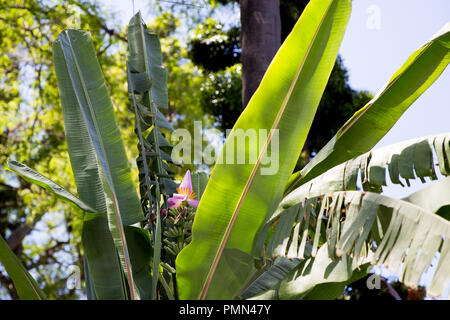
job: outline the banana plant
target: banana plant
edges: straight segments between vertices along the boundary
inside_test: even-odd
[[[242,152],[249,159],[254,155],[251,144],[234,144],[237,134],[250,130],[259,130],[270,133],[258,137],[255,161],[249,164],[217,162],[208,178],[200,173],[185,179],[176,194],[172,178],[170,148],[163,131],[173,129],[158,109],[167,106],[167,87],[158,37],[146,29],[139,13],[130,21],[128,32],[130,52],[127,68],[129,94],[138,138],[139,196],[131,181],[129,165],[100,67],[88,31],[65,30],[54,44],[54,60],[61,99],[68,150],[78,192],[77,197],[46,177],[14,160],[7,162],[11,170],[49,190],[84,213],[82,241],[85,256],[86,286],[89,299],[316,299],[332,299],[342,295],[345,286],[367,275],[372,265],[384,266],[395,272],[400,270],[400,280],[414,288],[437,253],[440,259],[427,292],[433,296],[441,295],[450,279],[450,178],[441,178],[450,175],[450,133],[421,138],[377,150],[370,151],[408,108],[442,73],[450,61],[450,23],[446,25],[410,57],[373,99],[350,119],[304,169],[297,173],[293,172],[334,64],[351,12],[351,0],[311,0],[297,23],[275,56],[254,95],[232,129],[218,158],[226,159],[229,150]],[[37,284],[0,238],[0,259],[10,274],[22,298],[45,299]],[[408,185],[411,179],[440,180],[403,199],[395,199],[381,193],[388,182],[387,176],[393,184]],[[199,201],[197,210],[178,211],[182,201],[194,198],[194,190]],[[263,170],[268,156],[279,158],[278,170],[269,174]]]
[[[88,267],[90,283],[85,286],[91,288],[89,299],[152,299],[152,278],[149,267],[152,260],[153,248],[148,231],[131,225],[144,221],[144,216],[136,190],[132,182],[130,166],[114,115],[114,111],[100,66],[98,62],[90,34],[86,31],[68,30],[60,34],[53,46],[54,62],[59,88],[68,150],[78,192],[79,199],[49,179],[20,163],[9,161],[9,168],[26,178],[54,192],[60,197],[76,205],[84,212],[82,240],[86,266]]]
[[[400,279],[414,288],[436,253],[440,253],[439,263],[428,292],[435,296],[441,294],[450,280],[450,222],[436,213],[450,204],[448,182],[402,200],[380,195],[387,171],[393,183],[402,183],[400,177],[408,184],[410,179],[429,177],[436,180],[432,153],[437,154],[439,169],[444,176],[449,174],[450,145],[449,134],[426,138],[366,154],[389,130],[413,102],[439,77],[450,61],[450,23],[446,25],[426,43],[409,57],[378,94],[349,120],[302,171],[292,174],[335,59],[351,11],[351,0],[312,0],[274,58],[255,93],[229,135],[219,159],[225,157],[226,149],[232,145],[233,135],[240,130],[257,129],[277,129],[279,133],[279,171],[273,175],[262,175],[261,161],[268,153],[271,136],[261,142],[257,160],[254,164],[216,164],[198,208],[192,229],[192,242],[178,255],[176,267],[180,297],[184,299],[265,299],[334,298],[342,294],[345,286],[367,274],[371,264],[386,266],[394,271],[403,266]],[[357,175],[362,176],[362,190],[358,190]],[[249,146],[243,144],[244,154],[250,155]]]
[[[127,65],[128,88],[135,115],[135,128],[139,141],[139,156],[137,160],[139,171],[141,205],[148,222],[148,227],[151,231],[154,253],[152,271],[153,277],[152,296],[156,296],[158,278],[164,281],[159,272],[161,258],[162,238],[161,197],[163,197],[162,207],[167,210],[166,206],[167,198],[176,191],[176,185],[171,178],[173,172],[168,163],[175,163],[170,155],[172,147],[163,134],[161,127],[173,132],[172,127],[158,108],[168,108],[167,70],[162,67],[162,57],[159,39],[156,34],[149,31],[143,22],[139,11],[130,21],[128,28],[128,41],[130,53]],[[147,138],[143,132],[150,131]],[[167,262],[173,264],[173,260]]]
[[[172,300],[177,296],[172,256],[161,258],[162,240],[168,245],[172,244],[164,235],[173,236],[169,225],[178,223],[177,228],[185,223],[192,224],[193,212],[182,218],[167,219],[165,229],[161,217],[161,208],[167,211],[168,198],[177,190],[169,164],[175,164],[170,155],[172,147],[164,137],[163,129],[170,131],[172,127],[159,110],[167,106],[167,85],[166,72],[162,65],[162,57],[158,36],[146,29],[139,12],[131,19],[128,30],[130,50],[127,72],[130,100],[135,118],[135,131],[138,138],[139,156],[136,161],[139,169],[140,199],[132,182],[130,167],[102,72],[98,62],[90,34],[86,31],[68,30],[61,33],[53,45],[54,62],[61,101],[68,151],[78,193],[74,195],[53,181],[14,159],[8,159],[8,168],[25,179],[54,193],[59,198],[71,204],[75,210],[83,213],[82,241],[87,295],[88,299],[156,299],[162,295]],[[0,260],[10,275],[21,299],[45,299],[45,295],[1,237],[0,242]],[[206,185],[204,174],[193,174],[194,188],[200,197]],[[164,292],[158,289],[158,284],[163,287]],[[138,222],[140,227],[132,226]],[[148,135],[143,134],[149,129]]]

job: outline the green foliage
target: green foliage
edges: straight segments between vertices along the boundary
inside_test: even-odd
[[[36,172],[30,168],[23,164],[13,160],[8,159],[7,164],[9,169],[14,172],[18,174],[23,178],[31,183],[35,183],[48,190],[54,192],[56,196],[66,201],[75,205],[80,209],[84,211],[91,212],[95,212],[95,210],[85,203],[66,190],[49,179]]]
[[[156,199],[160,199],[161,194],[169,196],[175,192],[176,186],[170,177],[173,172],[168,163],[174,163],[170,156],[172,148],[161,129],[173,131],[172,126],[166,119],[159,109],[168,109],[167,71],[162,66],[161,50],[158,37],[153,33],[149,32],[143,24],[141,16],[137,14],[130,22],[128,28],[130,53],[128,69],[129,93],[135,115],[136,130],[139,140],[138,144],[139,154],[137,161],[140,175],[140,183],[141,203],[145,214],[149,220],[151,215],[156,208],[157,203]],[[154,185],[153,189],[149,185]]]
[[[340,191],[320,197],[309,196],[302,204],[301,196],[296,199],[297,205],[283,203],[285,211],[277,225],[269,247],[277,249],[265,253],[269,256],[278,255],[305,259],[305,264],[313,263],[309,268],[300,267],[282,281],[277,293],[280,299],[299,298],[318,283],[348,282],[353,276],[345,265],[341,271],[337,266],[347,259],[351,259],[352,270],[369,263],[381,266],[386,266],[391,270],[396,272],[403,263],[399,279],[409,287],[416,288],[424,271],[431,263],[438,249],[441,257],[428,292],[432,296],[440,296],[448,282],[449,246],[446,240],[450,234],[450,222],[427,210],[409,203],[370,192],[348,191]],[[291,236],[292,223],[287,229],[282,226],[290,219],[297,224]],[[308,229],[315,231],[309,240],[304,236]],[[314,268],[314,260],[322,259]],[[327,276],[327,270],[331,270],[331,274]]]
[[[167,81],[168,85],[169,107],[167,110],[161,110],[172,125],[173,126],[183,127],[193,133],[193,122],[202,120],[204,124],[210,126],[212,122],[211,116],[204,113],[200,103],[200,99],[201,93],[200,89],[205,80],[205,76],[196,68],[188,56],[188,51],[184,44],[179,40],[179,34],[180,18],[172,14],[163,14],[148,24],[149,30],[153,30],[159,37],[161,41],[162,57],[168,76]],[[174,168],[175,172],[178,172],[181,176],[181,171]]]
[[[96,281],[98,276],[106,277],[100,272],[94,270],[103,267],[106,262],[94,263],[97,258],[98,250],[93,249],[96,245],[92,240],[84,241],[90,234],[95,235],[102,233],[112,238],[116,250],[112,250],[111,254],[119,257],[121,268],[114,273],[109,273],[105,275],[121,279],[123,271],[127,279],[122,281],[122,292],[132,300],[139,299],[139,292],[136,286],[125,231],[125,226],[142,221],[144,217],[140,208],[138,197],[131,179],[129,164],[119,130],[114,117],[113,107],[106,88],[102,72],[95,53],[89,33],[75,30],[70,30],[62,32],[54,44],[54,56],[59,86],[62,98],[62,104],[65,115],[64,119],[67,130],[71,162],[79,179],[88,176],[95,178],[81,181],[77,181],[77,188],[82,191],[86,183],[98,182],[87,188],[97,188],[97,202],[103,202],[99,209],[99,213],[107,216],[86,220],[91,223],[98,219],[98,227],[107,225],[109,229],[93,228],[89,232],[83,227],[83,243],[87,253],[87,262],[91,272],[97,298],[103,298],[100,291],[106,286]],[[74,127],[78,128],[78,132],[69,129]],[[78,137],[82,133],[82,140]],[[109,287],[114,283],[110,282]],[[117,291],[112,294],[121,292]]]
[[[94,299],[220,299],[243,298],[274,299],[333,299],[339,297],[347,285],[367,275],[369,264],[386,265],[395,270],[402,264],[400,280],[414,288],[438,251],[441,255],[429,291],[432,296],[441,294],[449,280],[450,256],[450,224],[448,220],[448,178],[401,200],[378,194],[386,183],[386,172],[393,183],[409,185],[409,179],[437,178],[432,156],[436,154],[441,174],[450,175],[450,139],[448,134],[424,138],[365,154],[392,126],[398,118],[438,77],[450,61],[450,25],[446,26],[407,60],[382,91],[338,130],[332,122],[326,125],[335,136],[301,172],[289,177],[297,164],[304,144],[310,142],[308,153],[316,151],[310,146],[324,144],[324,139],[315,140],[313,118],[321,103],[341,103],[339,110],[322,110],[329,117],[346,118],[354,106],[368,99],[367,94],[348,88],[346,71],[337,55],[351,8],[350,0],[312,0],[275,57],[258,89],[237,121],[222,150],[222,156],[231,148],[250,154],[251,143],[233,145],[239,131],[263,129],[271,132],[267,138],[259,136],[256,162],[245,164],[216,163],[209,180],[204,172],[192,175],[193,187],[200,202],[198,210],[184,204],[167,209],[167,197],[175,192],[170,145],[164,135],[176,125],[192,119],[186,114],[173,116],[173,110],[190,102],[181,92],[170,104],[167,96],[173,89],[204,88],[192,101],[215,100],[228,93],[233,98],[239,90],[238,67],[229,67],[202,85],[203,74],[188,63],[178,63],[187,56],[173,35],[179,23],[173,14],[165,14],[156,21],[158,30],[167,30],[161,47],[157,36],[147,30],[139,12],[130,22],[128,33],[129,54],[126,68],[130,103],[121,104],[117,123],[112,105],[117,99],[123,103],[123,90],[107,86],[111,67],[103,76],[98,57],[107,53],[108,47],[96,52],[96,32],[70,30],[62,32],[54,43],[54,63],[64,119],[64,130],[57,124],[55,130],[65,135],[71,168],[74,176],[79,199],[70,191],[12,158],[9,162],[10,169],[24,176],[30,199],[35,200],[37,190],[27,182],[36,183],[85,212],[82,217],[69,214],[71,221],[78,224],[74,237],[82,230],[79,257],[84,256],[84,278],[88,297]],[[39,280],[35,282],[15,254],[21,252],[20,243],[51,207],[30,217],[27,197],[12,204],[19,209],[12,218],[20,221],[6,241],[0,236],[0,258],[11,278],[17,290],[9,290],[11,297],[32,298],[52,298],[62,285],[61,275],[43,276],[48,283],[41,292]],[[137,168],[131,169],[121,133],[121,115],[130,108],[135,116],[135,137],[126,136],[125,142],[137,140]],[[96,21],[105,34],[123,41],[123,36],[107,27],[94,14],[96,5],[69,0],[84,11],[86,21]],[[30,108],[30,99],[6,85],[2,90],[3,103],[17,104],[18,108]],[[14,3],[15,9],[32,13],[32,18],[24,23],[26,29],[37,12],[48,14],[43,4],[30,2],[29,7]],[[262,172],[267,155],[277,156],[277,172]],[[1,201],[17,194],[18,190],[2,184],[0,188]],[[36,165],[53,155],[52,149],[45,149],[38,158],[33,157],[27,162]],[[166,69],[180,75],[182,81],[168,86]],[[119,79],[124,80],[124,54],[110,54],[122,68]],[[10,133],[6,127],[3,151],[10,151]],[[61,144],[40,134],[36,142],[48,140],[58,149]],[[0,231],[11,228],[8,219],[0,219]],[[45,67],[38,72],[37,86],[48,85],[40,77]],[[218,37],[211,47],[224,49]],[[140,203],[134,186],[138,179],[140,187]],[[30,247],[32,257],[42,248]],[[59,241],[51,250],[70,243]],[[333,69],[336,77],[327,83]],[[364,191],[356,191],[359,181]],[[167,56],[167,69],[161,66]],[[37,89],[45,97],[43,86]],[[20,77],[23,65],[15,76]]]
[[[233,27],[226,31],[223,31],[223,26],[209,17],[204,23],[199,25],[193,36],[189,41],[189,57],[194,64],[200,66],[207,71],[214,72],[221,70],[234,65],[240,62],[240,31],[238,27]]]
[[[230,299],[237,295],[253,271],[254,239],[267,213],[271,211],[281,198],[282,192],[279,187],[286,182],[289,174],[293,170],[304,143],[322,94],[334,64],[350,12],[350,1],[313,1],[297,23],[293,31],[278,52],[267,71],[259,88],[236,123],[220,154],[225,155],[226,150],[233,145],[237,130],[276,130],[280,140],[271,143],[273,131],[268,137],[260,139],[256,145],[262,146],[256,151],[257,161],[244,164],[217,163],[212,172],[206,189],[197,211],[193,229],[193,240],[180,254],[176,260],[177,276],[181,299]],[[261,173],[261,162],[270,144],[278,144],[279,149],[273,152],[279,156],[279,169],[268,174]],[[237,148],[249,153],[245,143],[241,144]]]
[[[130,99],[133,105],[135,116],[136,130],[139,140],[138,147],[140,152],[137,163],[139,169],[141,201],[141,205],[148,222],[146,227],[152,231],[153,247],[153,284],[152,297],[156,297],[156,288],[160,274],[160,262],[162,223],[160,206],[162,198],[164,208],[166,198],[176,192],[176,185],[172,179],[173,170],[168,165],[174,163],[171,157],[172,146],[165,138],[161,129],[174,130],[159,110],[168,108],[167,70],[162,67],[162,54],[158,36],[148,30],[142,21],[141,14],[137,13],[131,20],[128,27],[128,36],[130,52],[127,68]],[[149,131],[147,136],[144,136],[145,131]]]
[[[0,74],[0,164],[6,164],[6,159],[14,155],[14,160],[21,161],[36,170],[54,178],[56,183],[76,195],[75,181],[68,156],[57,82],[52,59],[52,43],[61,31],[70,27],[76,12],[80,12],[80,28],[90,30],[97,57],[103,69],[106,85],[112,101],[118,125],[121,131],[128,158],[138,157],[137,140],[130,118],[125,69],[127,57],[126,35],[120,28],[114,14],[107,12],[94,1],[82,1],[64,0],[56,3],[50,0],[36,1],[25,1],[7,0],[0,3],[0,67],[7,72]],[[66,281],[70,273],[68,265],[80,265],[82,280],[85,276],[82,260],[83,254],[81,239],[83,221],[68,204],[56,201],[53,195],[5,170],[0,165],[0,233],[13,246],[13,250],[24,264],[25,268],[34,272],[37,281],[49,298],[73,299],[79,297],[80,291],[66,288]],[[195,73],[193,65],[187,59],[187,52],[182,44],[173,33],[179,22],[172,14],[164,14],[151,23],[153,29],[164,36],[162,43],[165,66],[169,72],[169,93],[171,97],[169,109],[163,113],[172,122],[191,129],[193,120],[203,119],[205,124],[210,123],[199,105],[200,87],[204,77]],[[0,294],[2,298],[18,298],[10,278],[2,272]],[[138,183],[138,170],[133,161],[131,168],[134,185]],[[36,236],[28,236],[37,226],[42,232],[33,233],[39,237],[39,241],[35,240]],[[175,174],[181,174],[181,169],[175,169]]]
[[[17,257],[11,250],[8,245],[6,241],[0,235],[0,260],[5,268],[8,275],[12,278],[15,287],[19,294],[22,299],[33,300],[41,300],[46,298],[44,294],[35,281],[25,268]]]
[[[400,183],[399,176],[407,181],[418,176],[435,178],[432,150],[436,152],[442,174],[448,174],[449,142],[447,135],[416,141],[378,153],[369,153],[338,166],[342,162],[371,148],[391,127],[402,113],[432,84],[450,62],[449,25],[448,24],[427,43],[412,55],[394,75],[384,89],[350,119],[321,151],[290,186],[286,195],[275,211],[268,198],[277,194],[275,183],[257,171],[259,162],[243,165],[239,168],[233,164],[216,164],[194,220],[192,242],[177,257],[177,274],[181,298],[228,299],[236,297],[263,267],[279,257],[302,260],[293,270],[287,264],[277,268],[269,268],[242,294],[246,296],[265,291],[255,297],[262,299],[335,298],[342,294],[345,285],[364,276],[367,271],[353,273],[371,264],[386,265],[395,272],[404,262],[400,280],[413,287],[417,286],[422,274],[438,251],[441,255],[429,292],[433,297],[441,294],[449,280],[450,247],[448,242],[450,227],[449,222],[428,209],[403,201],[379,195],[388,168],[392,182]],[[269,118],[270,124],[280,129],[280,168],[275,177],[282,184],[284,170],[290,171],[290,157],[297,158],[305,138],[300,135],[290,139],[294,129],[309,129],[308,113],[293,106],[313,106],[319,100],[314,95],[322,92],[322,78],[312,80],[318,73],[328,78],[335,57],[327,49],[336,54],[339,41],[339,33],[346,25],[345,14],[352,4],[346,1],[333,1],[325,2],[310,1],[296,26],[275,57],[251,101],[234,126],[234,130],[264,127],[263,121]],[[303,31],[301,43],[309,49],[293,53],[295,49],[289,46],[296,38],[299,25]],[[299,68],[283,55],[287,52],[306,60]],[[288,120],[282,124],[285,109],[277,110],[277,98],[286,101]],[[356,179],[360,171],[364,192],[348,191],[356,188]],[[292,74],[297,74],[300,84],[282,84]],[[289,104],[296,99],[302,100],[304,95],[310,97],[308,102]],[[277,117],[275,121],[266,113],[275,108]],[[290,88],[287,98],[276,88]],[[224,149],[231,144],[234,137],[232,133],[227,138]],[[445,196],[440,196],[435,202],[445,206]],[[201,258],[201,263],[192,262],[194,255]],[[323,63],[313,63],[318,56],[324,59]],[[300,117],[302,123],[288,124]],[[264,149],[259,155],[259,160],[268,151]],[[261,260],[254,268],[253,264],[259,256]],[[282,149],[288,145],[289,156]],[[325,40],[319,38],[325,34],[330,36]],[[245,143],[241,148],[250,153]],[[289,145],[289,141],[296,141],[296,146]],[[314,70],[318,65],[325,69]],[[326,25],[329,18],[333,24]]]
[[[206,75],[206,79],[201,88],[201,106],[206,113],[213,115],[221,130],[231,129],[242,111],[242,100],[241,95],[242,85],[240,73],[240,59],[241,55],[239,27],[234,26],[225,31],[223,26],[210,18],[198,26],[189,42],[189,56],[194,64],[202,69]],[[324,93],[304,147],[304,151],[297,164],[297,169],[301,169],[326,143],[349,118],[372,98],[367,92],[352,89],[348,83],[348,73],[340,56],[338,56]],[[282,42],[291,31],[308,2],[304,0],[280,0],[280,15],[282,28],[281,36]],[[230,1],[218,1],[222,4],[230,3]]]
[[[369,151],[393,126],[400,117],[417,98],[437,79],[447,66],[450,60],[449,46],[450,36],[447,24],[430,40],[411,55],[398,71],[394,74],[384,87],[377,93],[373,99],[357,112],[340,128],[336,134],[318,154],[300,171],[293,174],[288,182],[287,193],[297,186],[305,183],[337,165],[356,156]],[[373,128],[369,133],[366,128]]]
[[[225,70],[214,73],[210,73],[205,81],[200,88],[201,92],[201,103],[204,110],[215,117],[218,122],[222,132],[232,128],[236,121],[238,116],[241,112],[242,108],[242,102],[241,93],[242,89],[241,74],[241,69],[240,65],[234,65]]]
[[[6,159],[14,155],[15,159],[46,175],[56,178],[56,182],[72,193],[76,190],[67,152],[61,108],[52,57],[52,43],[60,32],[71,25],[77,7],[81,12],[80,28],[89,28],[94,40],[94,45],[101,63],[110,67],[104,73],[113,101],[120,107],[116,110],[121,128],[131,133],[133,129],[126,126],[125,105],[117,102],[127,100],[121,87],[126,75],[122,73],[124,62],[119,51],[110,50],[119,46],[124,38],[119,31],[112,14],[103,12],[99,6],[91,1],[61,1],[33,0],[27,1],[7,0],[0,3],[0,68],[5,71],[0,76],[0,182],[6,189],[1,193],[0,234],[4,236],[26,268],[36,275],[36,281],[43,288],[48,298],[74,299],[79,295],[78,291],[66,288],[66,280],[70,274],[67,265],[79,264],[84,278],[83,269],[79,262],[81,247],[80,241],[82,220],[67,203],[55,201],[54,196],[5,170]],[[17,298],[17,293],[7,275],[2,273],[0,296],[4,298]],[[133,135],[125,134],[127,146],[134,145]],[[33,233],[38,237],[26,237],[36,228],[42,231]],[[130,154],[135,151],[129,148]]]

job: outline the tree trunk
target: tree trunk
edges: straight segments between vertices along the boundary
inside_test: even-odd
[[[21,224],[21,225],[16,228],[6,240],[7,243],[12,251],[14,251],[18,250],[21,245],[24,238],[30,233],[31,233],[32,229],[28,224],[24,223]]]
[[[281,44],[281,26],[279,4],[279,0],[240,0],[242,29],[241,33],[242,63],[242,96],[243,106],[245,107],[253,94],[256,90],[266,70]]]

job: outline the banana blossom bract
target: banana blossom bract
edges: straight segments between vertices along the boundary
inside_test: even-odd
[[[173,197],[169,198],[168,201],[172,205],[168,208],[179,208],[185,200],[190,206],[194,207],[198,206],[199,201],[195,200],[196,194],[193,190],[191,178],[190,170],[188,170],[185,175],[180,185],[177,189],[177,193],[173,194]]]

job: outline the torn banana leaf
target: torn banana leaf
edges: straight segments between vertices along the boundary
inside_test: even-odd
[[[329,170],[323,174],[295,189],[282,200],[278,208],[270,219],[272,221],[284,210],[300,202],[304,199],[321,195],[336,191],[356,190],[358,178],[365,191],[382,192],[382,186],[387,186],[386,175],[390,177],[391,183],[403,185],[401,178],[409,186],[409,180],[419,178],[423,183],[427,177],[433,180],[437,179],[435,169],[436,165],[433,160],[433,153],[437,155],[437,165],[444,176],[450,175],[450,132],[402,142],[375,150],[362,155],[337,166]],[[444,200],[435,193],[436,204],[431,206],[438,206]],[[448,199],[447,192],[441,191],[440,195]]]
[[[276,249],[266,252],[266,257],[278,257],[283,256],[300,259],[317,258],[325,249],[330,261],[340,261],[351,258],[359,266],[369,262],[374,265],[383,266],[394,272],[399,273],[399,279],[408,286],[416,288],[422,275],[431,264],[434,257],[439,252],[439,262],[428,290],[429,296],[438,296],[442,294],[450,280],[448,272],[450,268],[450,222],[431,211],[405,201],[391,198],[370,192],[344,191],[306,199],[300,197],[290,202],[291,207],[276,220],[271,222],[275,230],[273,234],[280,233],[275,239],[275,243],[267,247]],[[305,292],[302,284],[299,289],[287,283],[284,288],[282,283],[278,295],[282,299],[282,289],[287,288],[290,295]],[[313,284],[317,281],[318,277],[323,276],[321,268],[312,268],[307,274]],[[298,212],[290,229],[281,223],[292,212]],[[300,274],[285,283],[304,282],[304,275]],[[309,219],[309,221],[302,224],[298,221]],[[306,231],[311,237],[303,237]],[[309,246],[311,250],[304,250]],[[316,227],[320,224],[321,228]]]

